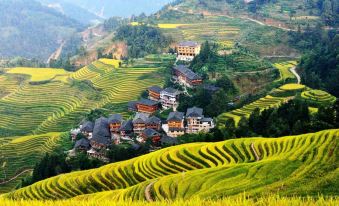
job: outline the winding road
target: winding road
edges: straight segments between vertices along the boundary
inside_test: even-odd
[[[301,78],[299,74],[297,73],[296,68],[297,67],[294,67],[290,68],[290,70],[296,77],[298,81],[298,84],[301,84]]]

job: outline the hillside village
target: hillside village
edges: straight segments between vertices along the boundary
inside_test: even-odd
[[[114,144],[118,145],[123,143],[127,143],[138,147],[138,144],[145,144],[148,140],[151,144],[151,150],[161,149],[161,146],[174,145],[178,143],[176,138],[185,134],[193,134],[203,132],[208,132],[215,127],[215,123],[213,119],[205,116],[202,108],[195,107],[189,108],[184,112],[177,111],[180,95],[186,93],[170,87],[164,88],[155,85],[147,89],[148,99],[143,98],[138,101],[132,101],[128,103],[128,111],[134,113],[133,119],[123,119],[122,114],[113,114],[107,118],[101,117],[94,122],[84,121],[79,125],[79,128],[71,130],[72,141],[76,141],[73,151],[70,153],[73,154],[77,151],[84,151],[91,157],[98,158],[104,161],[108,161],[105,154],[110,145]],[[203,84],[202,78],[191,70],[185,65],[177,65],[173,65],[171,81],[186,88],[193,88]],[[177,53],[177,61],[191,62],[200,52],[201,46],[198,42],[180,42],[176,47]],[[166,119],[161,119],[153,114],[159,111],[161,112],[167,110],[171,110]],[[83,138],[76,140],[79,134],[83,134]],[[214,92],[219,88],[214,87]],[[205,85],[210,87],[212,85]]]

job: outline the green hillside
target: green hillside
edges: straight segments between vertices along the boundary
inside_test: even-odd
[[[61,133],[49,133],[47,134],[30,136],[16,137],[0,138],[0,193],[4,193],[10,191],[16,187],[21,180],[23,178],[29,174],[33,171],[32,169],[35,165],[37,161],[41,158],[47,153],[52,151],[66,140],[68,140],[68,135]]]
[[[103,107],[109,104],[112,112],[126,113],[127,101],[136,100],[144,90],[150,86],[163,84],[163,79],[158,73],[159,67],[160,69],[163,63],[147,62],[142,67],[124,68],[114,68],[112,65],[106,64],[101,61],[97,61],[73,73],[65,73],[62,75],[54,74],[53,70],[45,70],[38,68],[22,69],[18,68],[5,70],[4,74],[0,74],[0,79],[5,81],[0,81],[0,111],[1,115],[0,124],[0,137],[25,135],[34,133],[37,134],[42,134],[50,132],[63,132],[68,130],[77,125],[90,110]],[[39,81],[31,81],[36,78]]]
[[[22,199],[63,199],[77,197],[83,199],[145,200],[150,198],[156,200],[188,198],[197,197],[204,198],[215,198],[232,195],[241,195],[245,190],[247,195],[253,196],[275,193],[283,195],[316,195],[320,193],[324,195],[337,195],[338,179],[338,140],[339,130],[328,130],[313,134],[285,137],[275,139],[261,138],[250,138],[231,140],[215,143],[195,143],[167,148],[133,159],[104,166],[100,168],[87,171],[81,171],[62,175],[38,182],[33,185],[4,195],[5,198]],[[86,194],[88,196],[78,196]]]

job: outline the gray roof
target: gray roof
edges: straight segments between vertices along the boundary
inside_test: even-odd
[[[134,124],[146,123],[146,122],[148,119],[149,115],[148,115],[144,113],[137,113],[134,118],[133,121]]]
[[[179,93],[180,92],[176,89],[169,87],[165,89],[164,88],[163,92],[167,92],[166,93],[178,95]]]
[[[106,144],[106,145],[110,144],[110,143],[109,139],[111,138],[111,134],[109,130],[108,119],[103,117],[100,118],[96,120],[93,132],[93,136],[91,140],[92,141],[102,144]]]
[[[178,144],[178,140],[177,138],[173,138],[166,135],[163,135],[160,141],[161,141],[162,144],[168,144],[173,145]]]
[[[213,122],[213,119],[211,118],[206,118],[208,117],[204,118],[200,121],[205,122]]]
[[[184,117],[184,113],[180,112],[171,112],[168,117],[167,120],[168,121],[182,121]]]
[[[147,130],[146,128],[143,132],[143,136],[144,135],[148,138],[149,138],[160,135],[161,134],[156,131],[156,130],[149,128]]]
[[[184,65],[177,65],[179,66],[175,66],[174,69],[178,71],[184,75],[186,75],[184,76],[191,80],[199,80],[202,78],[197,74],[195,73],[186,66]]]
[[[137,101],[131,101],[129,102],[128,103],[128,109],[131,110],[136,111],[137,107],[136,109],[136,105]]]
[[[126,120],[128,121],[124,121],[121,126],[119,130],[120,131],[132,131],[133,129],[133,125],[132,120]]]
[[[192,108],[188,108],[186,113],[186,117],[199,117],[203,118],[203,110],[202,108],[194,107]]]
[[[73,148],[77,148],[81,147],[88,148],[89,150],[90,146],[90,141],[88,139],[84,138],[81,139],[77,141],[76,140],[75,147]]]
[[[216,92],[216,91],[220,90],[220,87],[217,87],[213,85],[209,84],[204,84],[203,87],[204,89],[212,92]]]
[[[148,90],[151,91],[158,93],[160,93],[163,89],[161,87],[157,86],[151,86],[153,87],[149,87]]]
[[[94,123],[90,121],[88,121],[84,123],[83,124],[81,128],[81,131],[84,132],[93,132],[94,127]]]
[[[192,41],[184,41],[186,42],[181,42],[177,45],[179,46],[190,47],[194,47],[199,46],[199,43]]]
[[[108,119],[108,123],[110,124],[115,123],[121,123],[123,118],[122,119],[122,115],[120,114],[115,114],[111,115]]]
[[[160,124],[161,123],[161,119],[157,118],[159,117],[153,116],[149,118],[146,120],[147,125],[148,124]]]
[[[141,99],[141,100],[137,102],[137,103],[149,106],[153,106],[158,104],[158,102],[152,100],[146,99]]]

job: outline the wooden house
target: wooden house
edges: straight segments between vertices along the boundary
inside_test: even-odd
[[[151,114],[157,111],[158,109],[158,102],[152,100],[146,99],[141,99],[140,101],[136,102],[136,104],[137,112],[141,112],[144,113]]]
[[[155,101],[159,101],[160,99],[160,94],[163,89],[161,87],[157,86],[151,86],[153,87],[149,87],[148,90],[149,99]]]
[[[186,66],[184,65],[178,65],[173,68],[174,79],[180,84],[191,88],[202,84],[203,82],[202,78],[197,74],[195,73]]]
[[[171,137],[177,137],[182,135],[185,134],[184,119],[184,113],[180,112],[171,112],[168,117],[167,120],[168,127],[168,131],[167,135]]]
[[[146,128],[146,123],[148,119],[149,115],[148,115],[144,113],[137,113],[134,118],[133,121],[133,130],[135,134],[140,135]]]
[[[112,133],[119,133],[119,130],[122,124],[123,119],[122,116],[123,115],[118,114],[114,114],[112,115],[108,118],[108,122],[111,134]]]
[[[186,42],[181,42],[176,46],[177,54],[177,59],[183,61],[192,61],[196,55],[197,56],[200,52],[201,48],[201,46],[199,43],[191,41],[184,41]]]
[[[161,129],[161,120],[157,117],[153,116],[149,118],[146,121],[146,128],[149,129],[153,129],[157,131],[160,131]]]

